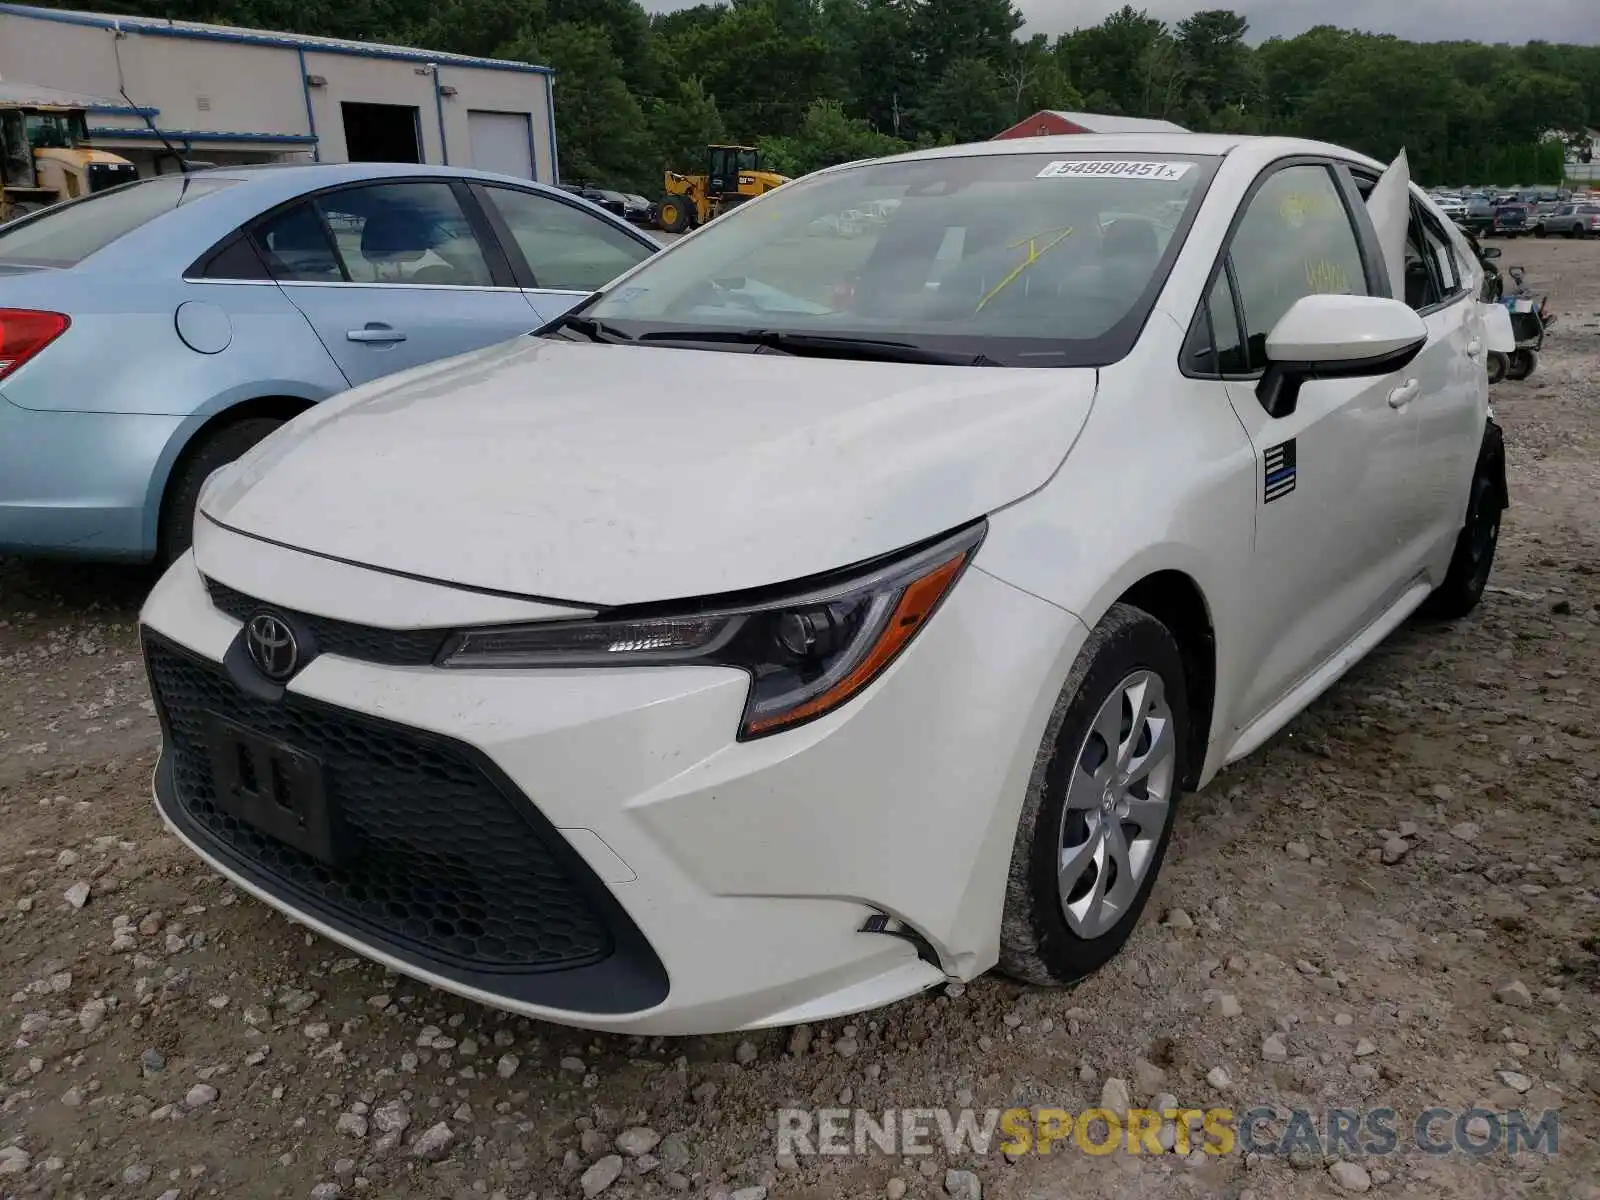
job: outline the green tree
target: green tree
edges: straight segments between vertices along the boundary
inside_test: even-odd
[[[839,101],[819,100],[810,106],[798,131],[793,137],[764,139],[761,146],[764,161],[769,168],[790,175],[799,175],[831,165],[899,153],[909,148],[906,142],[872,130],[865,120],[848,116]]]
[[[675,83],[673,95],[652,102],[648,115],[651,136],[660,168],[684,173],[705,170],[708,145],[723,143],[727,137],[720,111],[696,76]],[[654,189],[661,189],[661,178],[656,178]]]
[[[918,129],[951,135],[955,143],[986,140],[1015,121],[1013,101],[999,72],[986,59],[971,57],[952,61],[936,82],[927,90],[917,111]]]
[[[622,79],[621,65],[612,50],[606,29],[598,26],[564,23],[549,27],[534,40],[519,41],[507,48],[513,56],[550,65],[557,72],[554,93],[561,173],[564,180],[628,186],[630,190],[659,190],[660,183],[643,110]]]
[[[1228,9],[1203,10],[1178,23],[1174,32],[1185,85],[1185,115],[1193,128],[1206,128],[1215,124],[1214,115],[1228,121],[1240,113],[1253,110],[1260,96],[1260,74],[1249,47],[1244,43],[1249,21]]]

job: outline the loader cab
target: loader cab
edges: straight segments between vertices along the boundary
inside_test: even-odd
[[[708,190],[710,194],[724,196],[738,193],[740,189],[740,175],[748,176],[760,170],[759,152],[754,147],[736,146],[710,146],[709,151],[708,174]]]
[[[34,150],[74,150],[87,143],[89,139],[86,116],[82,110],[24,110],[23,117],[28,140]]]

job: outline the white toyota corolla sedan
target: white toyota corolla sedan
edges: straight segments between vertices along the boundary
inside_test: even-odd
[[[297,920],[401,972],[499,1007],[567,1024],[647,1034],[780,1026],[858,1011],[993,968],[1044,986],[1074,981],[1110,960],[1137,924],[1171,836],[1179,797],[1265,741],[1413,612],[1463,616],[1485,588],[1506,497],[1501,440],[1488,412],[1479,270],[1468,246],[1404,171],[1324,143],[1218,136],[1044,137],[950,148],[823,170],[746,204],[633,270],[546,330],[358,388],[296,419],[205,485],[192,549],[165,574],[142,612],[143,643],[165,736],[154,793],[171,830],[220,872]]]

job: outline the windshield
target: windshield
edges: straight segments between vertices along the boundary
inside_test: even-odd
[[[583,312],[631,337],[748,329],[893,340],[932,349],[983,355],[1005,366],[1101,366],[1127,354],[1143,325],[1218,159],[1185,155],[1077,155],[1012,153],[875,162],[796,180],[727,215],[641,268]]]
[[[26,134],[30,145],[36,149],[58,149],[73,148],[88,140],[86,120],[83,112],[29,112],[25,119]]]
[[[125,185],[52,207],[0,227],[0,261],[24,265],[69,268],[161,214],[232,185],[237,180],[213,176],[177,176],[169,175]]]

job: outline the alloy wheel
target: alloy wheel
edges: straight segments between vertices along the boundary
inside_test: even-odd
[[[1105,699],[1071,768],[1059,840],[1058,883],[1061,908],[1069,930],[1080,938],[1091,939],[1107,933],[1132,907],[1157,852],[1171,809],[1175,779],[1176,750],[1173,718],[1161,677],[1145,669],[1129,674]]]

